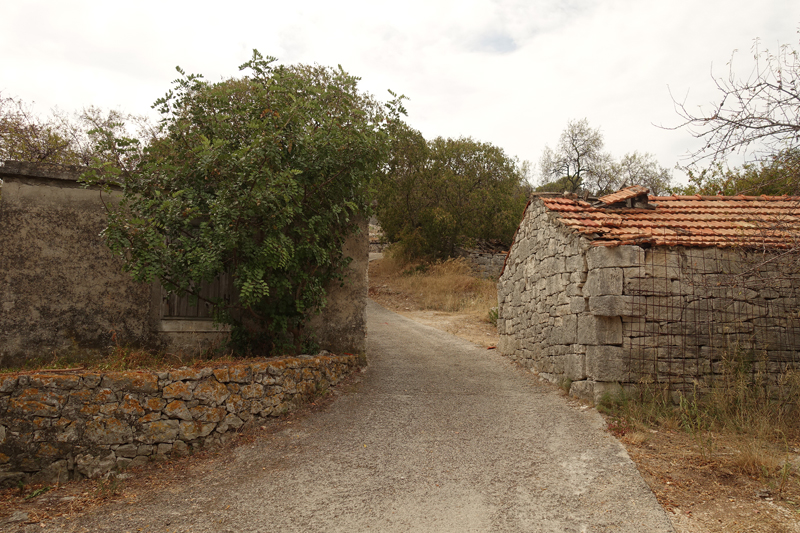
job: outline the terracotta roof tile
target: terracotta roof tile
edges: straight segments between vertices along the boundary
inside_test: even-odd
[[[736,196],[683,196],[649,197],[648,202],[653,209],[606,207],[642,195],[643,187],[633,186],[598,199],[601,203],[594,205],[578,199],[565,197],[541,197],[540,201],[551,211],[560,215],[560,223],[590,239],[598,246],[615,246],[623,244],[650,244],[656,246],[698,246],[702,247],[763,246],[786,248],[800,244],[800,197]]]
[[[614,193],[598,198],[598,201],[604,204],[609,205],[624,201],[638,196],[645,195],[649,192],[649,189],[639,185],[635,185],[633,186],[626,187]]]

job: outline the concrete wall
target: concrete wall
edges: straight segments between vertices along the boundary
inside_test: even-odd
[[[635,246],[599,247],[565,229],[540,201],[534,199],[525,214],[498,285],[500,351],[554,383],[569,385],[571,394],[596,401],[606,392],[645,381],[659,384],[678,394],[708,386],[733,365],[744,364],[752,375],[776,384],[784,371],[799,367],[800,325],[796,310],[800,295],[800,278],[776,262],[757,267],[764,257],[749,259],[739,251],[730,249],[642,248]]]
[[[113,257],[99,236],[105,226],[106,216],[103,202],[111,199],[98,190],[84,189],[76,182],[77,173],[62,170],[48,171],[33,165],[8,163],[0,168],[0,177],[3,181],[0,199],[0,367],[18,364],[25,358],[74,347],[102,348],[111,344],[114,336],[121,342],[146,345],[154,340],[154,324],[151,312],[151,286],[135,283],[121,268],[120,259]]]
[[[161,292],[159,287],[136,283],[122,269],[121,259],[111,255],[100,236],[106,222],[105,202],[112,200],[98,189],[85,189],[76,181],[79,173],[76,169],[48,168],[33,164],[6,162],[0,169],[3,184],[0,190],[0,367],[16,366],[28,358],[51,356],[54,351],[97,349],[102,351],[115,343],[147,347],[160,347],[172,350],[195,350],[224,339],[227,333],[206,320],[160,320]],[[344,252],[353,258],[342,286],[337,282],[331,285],[326,309],[310,323],[322,348],[337,353],[364,353],[366,346],[366,319],[368,244],[367,230],[364,222],[361,234],[350,237]]]
[[[357,356],[336,356],[321,352],[317,357],[305,356],[206,368],[186,368],[162,372],[136,371],[107,373],[83,372],[0,375],[0,487],[16,486],[20,482],[57,483],[76,478],[101,476],[112,470],[117,471],[171,455],[184,455],[190,451],[224,443],[246,424],[253,424],[266,417],[275,417],[293,409],[315,394],[338,382],[357,367]]]

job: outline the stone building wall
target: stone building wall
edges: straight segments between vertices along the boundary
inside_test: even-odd
[[[800,320],[796,319],[800,282],[796,275],[776,262],[764,265],[756,258],[749,260],[740,251],[728,249],[652,248],[646,250],[637,246],[598,247],[564,227],[537,199],[532,201],[520,226],[498,286],[500,351],[552,382],[569,386],[571,395],[597,401],[604,393],[645,381],[661,384],[678,394],[709,385],[731,365],[744,364],[748,372],[775,383],[788,368],[798,368],[797,352],[800,347]]]
[[[95,477],[143,464],[147,461],[224,443],[242,426],[284,413],[347,376],[358,365],[357,356],[337,356],[324,353],[316,355],[206,368],[189,368],[160,372],[79,372],[0,375],[0,487],[32,482],[53,483],[81,477]]]

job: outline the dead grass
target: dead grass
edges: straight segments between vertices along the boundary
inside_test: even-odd
[[[384,284],[389,285],[395,290],[409,295],[419,309],[458,313],[471,314],[489,321],[489,310],[497,306],[497,293],[496,280],[478,278],[472,272],[466,260],[462,258],[448,260],[432,264],[406,263],[387,254],[376,268],[376,275],[382,279]]]
[[[682,395],[677,406],[666,391],[644,380],[636,389],[617,396],[604,398],[599,408],[611,417],[609,428],[619,436],[650,431],[679,431],[687,435],[693,443],[693,452],[702,463],[713,470],[757,480],[779,500],[790,494],[794,502],[800,492],[800,476],[798,472],[800,448],[800,373],[795,370],[786,370],[777,381],[768,381],[765,374],[753,367],[736,363],[734,354],[730,365],[726,362],[724,373],[710,385],[700,387],[691,394]],[[629,439],[628,443],[635,446],[643,445],[638,439]]]
[[[191,367],[228,364],[234,362],[242,362],[264,358],[244,358],[231,351],[224,351],[218,348],[210,348],[202,352],[171,352],[142,349],[115,345],[107,350],[89,350],[76,347],[60,351],[54,351],[50,356],[28,359],[21,367],[0,368],[0,373],[26,373],[53,370],[69,371],[74,370],[90,370],[107,372],[112,371],[147,370],[158,371],[181,367]]]

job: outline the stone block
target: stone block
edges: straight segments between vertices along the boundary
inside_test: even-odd
[[[138,399],[129,394],[126,394],[123,399],[119,406],[119,412],[124,415],[142,417],[145,413],[145,411]]]
[[[30,376],[30,387],[40,388],[74,389],[81,383],[81,376],[71,375],[43,374],[34,374]]]
[[[564,373],[565,377],[573,381],[577,381],[586,379],[585,354],[579,353],[573,353],[562,356],[564,359]]]
[[[164,414],[171,418],[175,418],[188,421],[193,419],[193,417],[186,405],[185,402],[179,400],[175,400],[167,404],[164,408]]]
[[[167,442],[173,442],[177,437],[180,431],[180,423],[176,420],[160,420],[154,422],[143,424],[141,434],[138,439],[145,444],[153,444]]]
[[[194,391],[194,397],[204,402],[215,405],[221,405],[230,396],[230,392],[226,386],[220,383],[215,378],[210,378],[198,384]]]
[[[577,343],[585,345],[622,345],[622,322],[620,317],[605,317],[588,315],[578,317]]]
[[[588,306],[587,299],[582,297],[572,297],[570,300],[570,312],[574,314],[579,314],[588,311]]]
[[[586,359],[586,370],[587,376],[597,382],[621,382],[628,381],[630,377],[629,365],[622,348],[617,346],[587,346]]]
[[[205,422],[219,422],[223,420],[227,414],[227,410],[222,407],[211,407],[200,405],[190,408],[191,415],[194,420]]]
[[[577,340],[578,316],[570,314],[563,316],[556,316],[551,335],[551,343],[555,345],[563,345],[574,344]]]
[[[629,267],[641,264],[645,258],[644,250],[637,246],[619,246],[615,247],[591,247],[586,254],[587,266],[590,271],[594,269],[601,268]]]
[[[81,475],[91,479],[100,477],[111,471],[116,465],[116,457],[114,452],[110,452],[106,455],[102,456],[96,456],[89,454],[81,454],[76,457],[75,462],[75,471]]]
[[[604,399],[618,397],[625,391],[619,383],[599,382],[595,382],[593,390],[593,403],[600,404]]]
[[[150,372],[136,371],[126,371],[124,372],[112,372],[105,375],[102,380],[101,387],[108,388],[117,391],[152,393],[158,392],[158,379],[156,374]]]
[[[645,310],[645,298],[638,296],[618,296],[595,296],[588,298],[588,302],[589,310],[593,315],[610,317],[623,316],[642,316]]]
[[[118,447],[115,452],[118,457],[128,458],[132,458],[138,456],[138,446],[134,444],[126,444]]]
[[[182,421],[180,424],[180,439],[186,441],[191,441],[197,438],[204,437],[210,434],[215,429],[216,425],[215,423],[205,423],[197,421]]]
[[[586,282],[583,287],[583,295],[589,297],[595,296],[618,295],[622,295],[623,287],[623,274],[622,269],[618,268],[603,268],[588,271]]]
[[[84,431],[84,437],[92,443],[104,445],[129,443],[132,439],[133,435],[130,425],[119,419],[115,418],[101,418],[88,421]]]
[[[184,400],[189,400],[193,399],[193,390],[194,383],[178,381],[165,386],[162,394],[163,398],[168,399],[176,398]]]
[[[570,385],[569,394],[571,396],[585,401],[592,402],[594,401],[594,381],[583,380],[581,381],[575,381]]]

